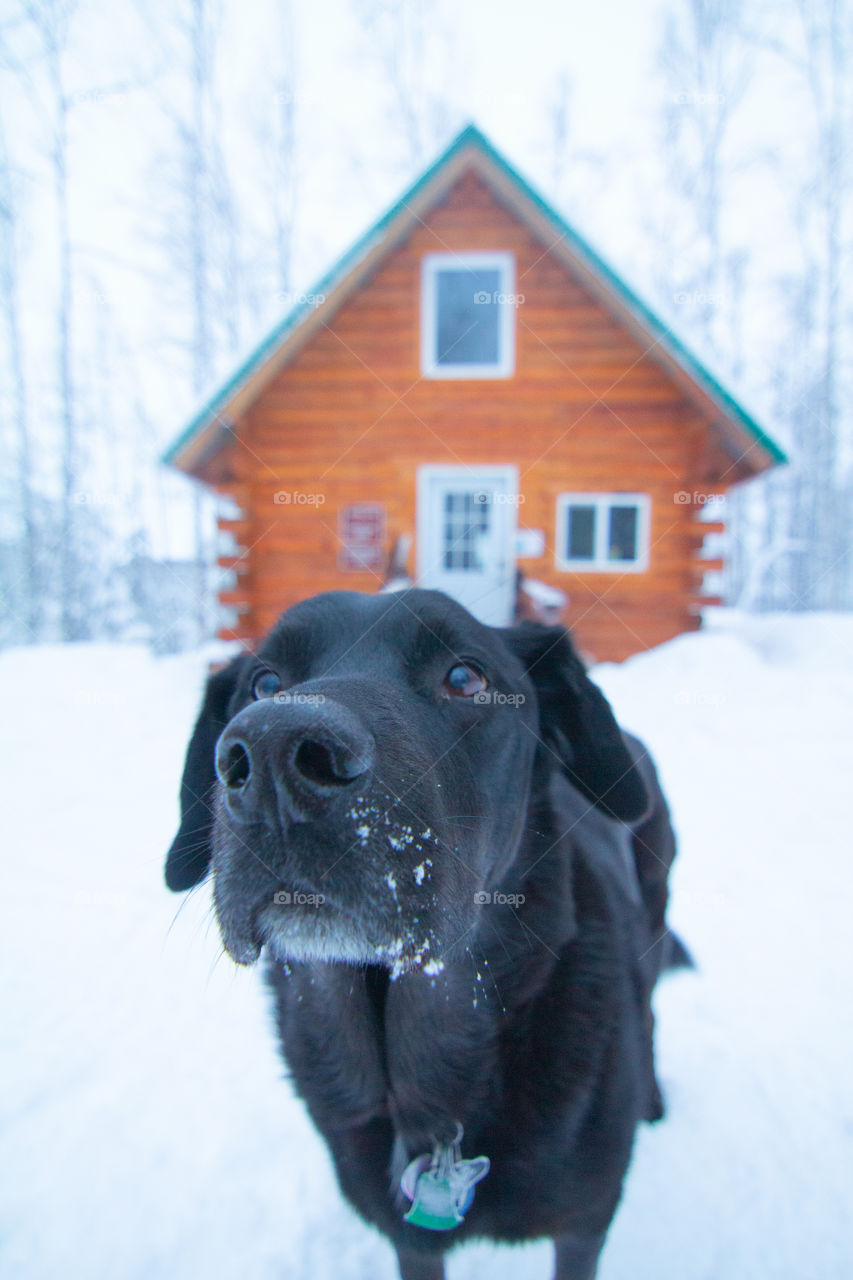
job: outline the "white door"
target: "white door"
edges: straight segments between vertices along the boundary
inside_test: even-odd
[[[515,592],[515,544],[518,498],[518,472],[515,466],[420,466],[417,485],[417,586],[440,590],[458,600],[479,620],[490,625],[506,625],[512,620]]]

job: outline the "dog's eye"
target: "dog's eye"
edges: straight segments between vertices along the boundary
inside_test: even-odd
[[[261,670],[254,678],[252,684],[252,695],[256,699],[270,698],[280,691],[282,687],[281,679],[273,672],[268,670]]]
[[[460,663],[453,666],[448,672],[444,680],[444,689],[451,697],[473,697],[486,689],[486,679],[480,670],[471,664],[465,663]]]

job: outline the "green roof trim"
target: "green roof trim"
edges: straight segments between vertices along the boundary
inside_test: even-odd
[[[786,454],[672,330],[623,282],[583,237],[514,169],[475,125],[466,125],[449,146],[405,192],[331,267],[303,297],[308,298],[329,294],[380,240],[389,226],[456,155],[468,147],[475,147],[507,178],[554,228],[571,249],[607,287],[615,297],[703,390],[713,400],[766,451],[776,464],[788,462]],[[244,383],[248,381],[314,309],[315,304],[306,300],[293,307],[239,366],[231,378],[210,397],[161,456],[164,463],[173,464],[186,446],[215,420]]]

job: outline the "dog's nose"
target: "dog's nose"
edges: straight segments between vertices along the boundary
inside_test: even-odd
[[[338,798],[358,789],[372,768],[375,757],[375,739],[348,708],[327,698],[320,704],[277,703],[275,699],[262,699],[241,711],[223,731],[216,748],[216,772],[223,785],[227,809],[236,819],[254,820],[261,816],[264,806],[274,802],[289,819],[303,822],[320,816]]]

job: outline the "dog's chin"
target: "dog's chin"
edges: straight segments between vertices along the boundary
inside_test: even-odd
[[[251,963],[259,957],[261,947],[265,945],[277,963],[302,962],[341,963],[356,965],[378,965],[389,969],[392,980],[417,968],[431,976],[444,969],[434,935],[429,932],[418,937],[397,922],[394,930],[386,926],[375,929],[327,907],[290,905],[266,905],[255,918],[250,948],[238,942],[235,950],[226,942],[226,950],[240,963]],[[252,954],[250,960],[243,958],[249,950]]]

